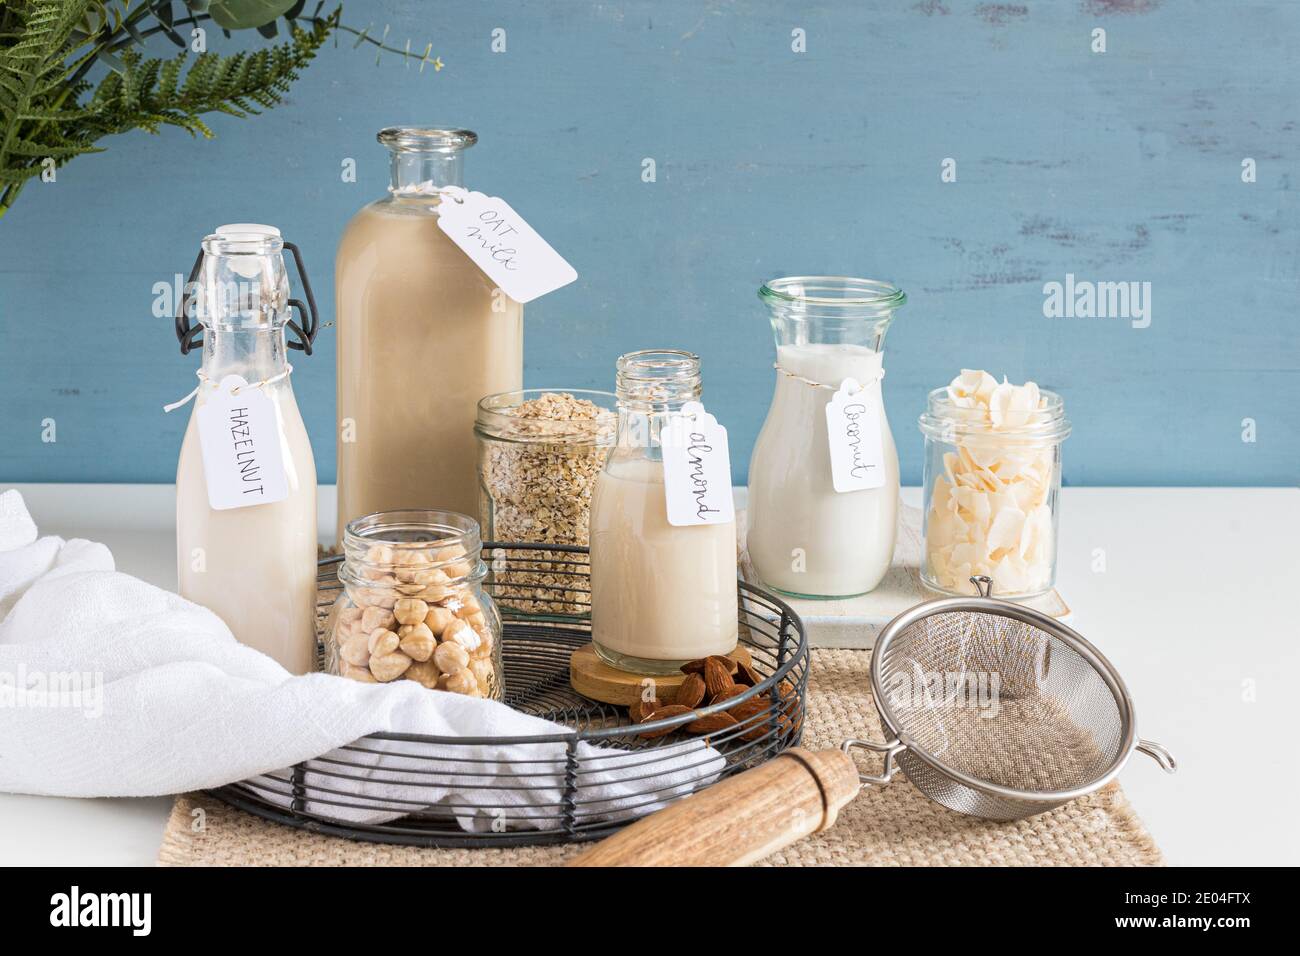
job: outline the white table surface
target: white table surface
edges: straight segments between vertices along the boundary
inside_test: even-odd
[[[1300,632],[1293,596],[1300,583],[1300,489],[1067,489],[1063,491],[1058,588],[1074,612],[1073,625],[1103,651],[1121,671],[1136,704],[1140,734],[1165,744],[1179,759],[1179,774],[1168,777],[1143,755],[1135,755],[1121,778],[1133,804],[1173,865],[1300,864],[1300,825],[1294,807],[1300,781],[1295,734],[1299,704],[1291,681],[1300,666]],[[153,864],[170,803],[170,798],[81,800],[0,794],[0,863],[44,865]],[[101,540],[111,547],[119,568],[165,588],[175,588],[172,486],[19,485],[42,532]],[[322,487],[320,528],[327,537],[333,534],[334,489]],[[917,505],[916,489],[904,489],[904,500]]]

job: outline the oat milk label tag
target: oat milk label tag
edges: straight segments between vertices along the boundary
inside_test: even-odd
[[[880,404],[879,381],[864,388],[853,378],[845,378],[826,407],[827,430],[833,487],[837,494],[883,487],[885,483],[884,451],[878,409]]]
[[[288,497],[288,488],[282,453],[279,421],[273,401],[261,388],[252,388],[241,376],[226,376],[195,412],[210,506],[217,511],[278,502]]]
[[[502,199],[457,187],[446,187],[441,190],[443,200],[439,207],[438,226],[500,289],[517,302],[526,303],[576,280],[577,271],[562,257]]]
[[[734,510],[727,433],[725,428],[697,402],[688,402],[665,426],[661,435],[667,515],[668,522],[675,526],[722,524],[734,521]]]

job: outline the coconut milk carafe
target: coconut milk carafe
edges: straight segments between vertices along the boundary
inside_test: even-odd
[[[881,398],[884,337],[896,310],[906,302],[904,293],[891,285],[871,280],[837,277],[794,277],[771,280],[760,289],[760,298],[767,304],[777,347],[775,392],[769,413],[755,445],[749,471],[747,552],[764,585],[795,596],[825,598],[862,594],[875,588],[890,567],[895,543],[899,481],[897,454]],[[839,427],[829,433],[828,408],[848,378],[859,387],[845,389],[837,410]],[[838,475],[833,474],[832,438],[848,464]],[[837,477],[845,479],[854,490],[836,490]]]
[[[317,543],[315,466],[310,443],[291,387],[287,350],[295,348],[310,354],[316,327],[316,308],[298,250],[272,227],[250,224],[225,225],[206,238],[190,279],[199,325],[192,324],[184,301],[176,321],[183,354],[201,346],[202,365],[177,470],[177,552],[179,594],[216,612],[241,642],[267,654],[295,675],[314,671]],[[287,247],[295,257],[309,306],[291,298],[282,252]],[[286,343],[286,327],[295,339]]]
[[[478,499],[475,430],[477,402],[485,396],[522,388],[522,306],[505,294],[439,229],[440,206],[451,200],[441,189],[461,186],[464,150],[476,143],[476,134],[465,130],[405,127],[385,129],[377,137],[391,152],[391,195],[364,207],[350,222],[339,244],[336,263],[338,350],[338,533],[353,519],[370,513],[413,508],[434,508],[476,515]]]

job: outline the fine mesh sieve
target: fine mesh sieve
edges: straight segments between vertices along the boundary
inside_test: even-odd
[[[1137,739],[1132,701],[1114,667],[1074,630],[1037,611],[989,597],[990,578],[972,578],[981,596],[930,601],[901,614],[886,627],[875,644],[871,671],[872,689],[888,741],[849,740],[843,749],[864,748],[885,754],[882,774],[861,776],[863,783],[886,784],[900,768],[918,789],[937,802],[958,812],[995,820],[1011,820],[1043,812],[1102,787],[1120,772],[1134,748],[1148,754],[1170,773],[1176,762],[1159,744]]]

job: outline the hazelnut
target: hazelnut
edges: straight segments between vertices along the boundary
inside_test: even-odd
[[[362,633],[358,633],[349,637],[339,645],[339,656],[348,664],[364,668],[368,662],[370,655],[368,637]]]
[[[391,610],[398,598],[397,594],[391,589],[383,588],[360,588],[355,593],[355,598],[358,604],[369,605],[384,609]]]
[[[399,636],[391,630],[378,628],[371,632],[368,638],[368,650],[372,657],[390,654],[398,648],[400,641]]]
[[[480,687],[485,689],[490,686],[495,677],[495,672],[490,660],[483,659],[469,661],[468,669],[475,675]]]
[[[435,635],[441,635],[449,623],[455,619],[453,612],[439,606],[431,606],[424,622]]]
[[[436,642],[432,632],[422,621],[416,624],[403,626],[398,633],[400,641],[400,649],[416,661],[421,662],[427,661],[434,652]]]
[[[479,647],[482,642],[480,637],[469,624],[462,620],[456,619],[449,623],[441,636],[442,642],[454,642],[460,644],[468,651],[472,651]]]
[[[373,656],[368,667],[376,680],[380,682],[389,682],[401,676],[412,665],[412,658],[399,651],[386,654]]]
[[[444,585],[434,585],[424,586],[417,596],[429,603],[434,603],[443,601],[452,593]]]
[[[394,615],[400,624],[414,624],[422,622],[428,613],[429,607],[427,603],[417,598],[404,598],[397,601],[394,607]]]
[[[437,646],[433,653],[433,659],[441,673],[449,674],[467,667],[470,662],[469,653],[459,644],[452,642],[447,642]]]
[[[472,672],[466,668],[443,676],[438,680],[439,688],[454,693],[468,695],[478,691],[478,681]]]
[[[463,545],[456,543],[439,548],[432,559],[439,564],[454,561],[458,558],[466,556],[468,552]]]
[[[431,661],[414,661],[402,675],[404,679],[412,680],[429,689],[435,689],[441,675],[435,663]]]
[[[357,666],[344,662],[341,667],[340,672],[340,676],[350,679],[366,683],[376,683],[377,681],[368,668],[364,666]]]
[[[481,613],[481,605],[477,599],[472,593],[466,591],[457,596],[460,598],[460,605],[455,612],[457,617],[464,619],[469,619],[472,615]]]
[[[395,618],[391,611],[382,607],[372,607],[364,608],[361,618],[361,627],[367,635],[377,628],[391,629],[395,622]]]
[[[407,569],[427,565],[429,561],[427,552],[422,549],[414,549],[404,548],[400,550],[396,550],[392,562],[394,566]]]

